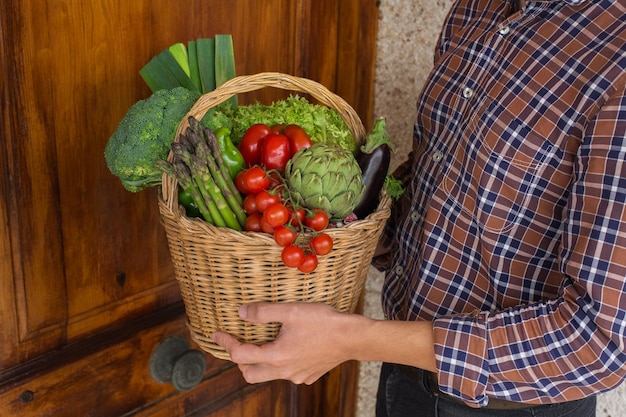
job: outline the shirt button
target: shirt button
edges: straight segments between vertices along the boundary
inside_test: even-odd
[[[510,26],[507,25],[507,26],[502,27],[498,32],[502,35],[506,35],[510,33]]]
[[[404,270],[403,266],[399,265],[395,267],[395,273],[398,275],[402,275],[404,271]]]
[[[415,222],[419,221],[421,217],[419,212],[415,211],[413,211],[410,216],[412,221]]]
[[[443,158],[443,153],[439,151],[436,151],[432,156],[432,160],[436,163],[440,162]]]
[[[464,98],[468,99],[472,97],[474,93],[474,92],[471,88],[467,87],[466,86],[463,90],[462,94]]]

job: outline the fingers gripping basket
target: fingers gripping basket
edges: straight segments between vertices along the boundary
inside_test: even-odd
[[[331,253],[320,258],[318,266],[313,273],[303,274],[296,269],[284,267],[281,260],[281,248],[274,241],[273,237],[265,233],[239,232],[231,229],[215,227],[200,219],[185,217],[184,207],[178,205],[176,180],[164,173],[159,201],[159,207],[187,316],[191,337],[206,351],[218,358],[230,360],[230,356],[210,339],[215,330],[225,331],[246,342],[258,344],[273,340],[279,329],[280,323],[254,324],[244,321],[237,316],[240,305],[256,301],[279,302],[318,302],[328,304],[344,312],[353,312],[358,302],[376,245],[389,214],[390,198],[383,193],[378,209],[365,219],[353,222],[343,227],[326,231],[333,237],[334,246]],[[261,73],[254,75],[237,77],[201,97],[187,115],[200,119],[210,109],[236,94],[270,87],[309,94],[323,104],[338,111],[359,143],[364,140],[366,132],[357,114],[345,101],[314,81],[278,73]],[[179,126],[177,137],[188,125],[186,116]]]

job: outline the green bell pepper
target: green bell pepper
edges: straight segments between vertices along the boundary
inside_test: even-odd
[[[192,196],[188,189],[183,189],[179,186],[178,202],[184,206],[186,213],[187,217],[202,217],[198,207],[194,201]]]
[[[220,127],[215,133],[218,144],[221,150],[220,155],[224,163],[228,169],[232,179],[234,179],[239,172],[245,168],[245,162],[243,156],[234,144],[233,144],[230,136],[231,132],[229,128],[225,127]]]

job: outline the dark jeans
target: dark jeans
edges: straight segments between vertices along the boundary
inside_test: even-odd
[[[579,400],[556,404],[542,405],[520,409],[506,410],[479,408],[473,408],[439,395],[435,395],[428,386],[424,372],[419,370],[413,375],[408,374],[395,365],[384,363],[382,367],[377,396],[376,417],[595,417],[596,397],[591,397]]]

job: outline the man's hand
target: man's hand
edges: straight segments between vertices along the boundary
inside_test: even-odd
[[[312,384],[327,372],[350,358],[349,335],[362,316],[341,313],[327,305],[307,303],[255,303],[241,306],[239,313],[243,319],[256,323],[281,322],[282,326],[275,341],[259,346],[251,344],[243,344],[233,337],[223,332],[215,332],[212,339],[228,352],[233,362],[237,363],[246,381],[250,383],[256,383],[278,379],[288,380],[297,384]]]
[[[312,384],[327,372],[347,360],[382,361],[416,366],[433,372],[437,372],[431,322],[418,322],[375,320],[356,314],[342,313],[327,305],[308,303],[254,303],[240,306],[239,314],[243,319],[256,323],[280,322],[282,326],[276,339],[260,346],[242,343],[224,332],[215,332],[212,339],[228,352],[233,362],[238,364],[246,381],[250,383],[256,383],[279,379],[288,380],[297,384]]]

